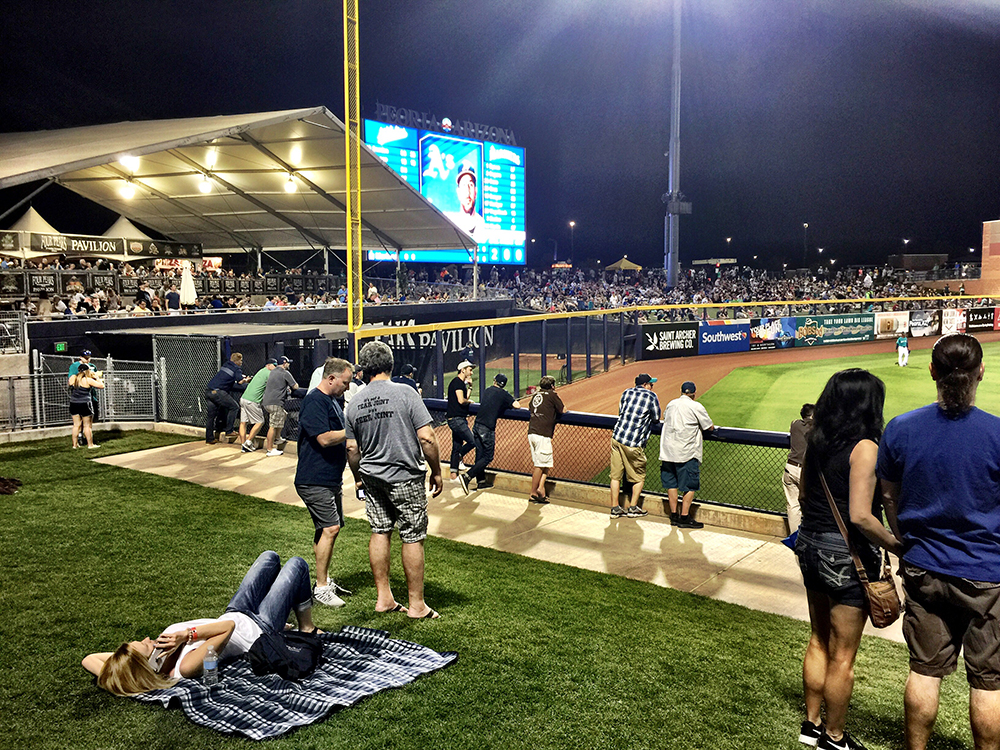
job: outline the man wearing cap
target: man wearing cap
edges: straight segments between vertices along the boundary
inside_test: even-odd
[[[90,369],[94,369],[91,360],[92,352],[89,350],[84,350],[81,354],[79,359],[70,364],[67,377],[72,378],[77,373],[83,364],[86,364]],[[96,389],[91,389],[92,405],[92,422],[99,422],[99,407],[98,394]],[[78,444],[82,446],[87,444],[85,437],[81,431]],[[95,373],[100,377],[101,373]]]
[[[418,383],[416,383],[414,375],[417,373],[416,367],[410,364],[404,364],[401,370],[401,374],[391,378],[392,382],[403,384],[414,388],[418,393],[418,395],[422,395]]]
[[[456,178],[456,191],[460,209],[456,212],[449,212],[448,215],[456,225],[474,237],[479,237],[484,233],[480,230],[486,227],[485,219],[476,211],[477,195],[477,175],[475,165],[466,162],[461,165],[460,170]],[[475,234],[479,230],[479,235]]]
[[[509,379],[502,372],[495,376],[493,385],[486,389],[477,413],[472,432],[476,445],[476,461],[466,475],[458,475],[464,491],[469,494],[470,477],[475,478],[477,490],[487,489],[493,484],[487,484],[485,470],[493,459],[495,452],[495,433],[497,420],[508,408],[521,409],[521,404],[504,389]]]
[[[207,404],[206,413],[206,443],[215,444],[217,420],[226,438],[234,438],[238,436],[236,429],[236,420],[240,410],[239,404],[233,394],[242,391],[250,378],[244,375],[241,368],[243,360],[242,353],[236,352],[231,355],[229,362],[225,363],[207,384],[205,394]]]
[[[446,419],[452,434],[452,447],[450,461],[450,477],[453,482],[458,478],[459,465],[464,455],[475,447],[475,442],[468,423],[468,416],[472,401],[469,395],[471,390],[472,374],[474,365],[466,359],[457,366],[457,374],[448,385]]]
[[[277,366],[277,359],[268,359],[264,366],[251,379],[240,400],[240,409],[241,417],[239,431],[239,438],[242,452],[254,452],[257,448],[254,439],[264,423],[264,413],[262,405],[262,400],[270,372]],[[249,436],[247,432],[247,424],[251,425]]]
[[[282,451],[275,446],[275,440],[280,437],[287,415],[284,406],[292,390],[298,387],[294,378],[288,371],[292,361],[288,357],[282,356],[277,359],[277,365],[268,375],[267,381],[262,400],[263,407],[268,412],[270,424],[265,441],[266,456],[270,457],[282,455]]]
[[[643,373],[635,377],[635,386],[624,391],[620,400],[618,418],[612,432],[610,465],[611,515],[617,517],[627,516],[631,518],[646,516],[648,512],[641,507],[641,496],[646,474],[646,458],[645,449],[652,427],[661,417],[660,404],[652,388],[658,379]],[[631,496],[632,502],[628,508],[622,505],[621,483],[623,476],[632,484]]]
[[[529,403],[529,412],[528,439],[533,465],[532,484],[529,498],[532,502],[540,504],[548,503],[546,492],[546,480],[549,469],[554,466],[552,439],[556,423],[565,411],[563,403],[554,389],[555,379],[550,376],[545,376],[540,379],[539,390],[534,393]]]
[[[700,489],[700,465],[703,455],[703,432],[713,431],[715,427],[703,405],[696,402],[696,387],[693,382],[687,381],[682,384],[681,396],[669,402],[665,410],[660,446],[661,472],[662,486],[667,489],[672,523],[682,528],[702,528],[703,524],[692,519],[689,513],[695,490]],[[682,495],[681,508],[678,512],[678,493]]]

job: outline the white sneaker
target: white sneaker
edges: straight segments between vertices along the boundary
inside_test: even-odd
[[[313,599],[318,603],[329,606],[336,607],[344,607],[346,602],[336,594],[336,585],[331,582],[324,586],[315,586],[313,590]]]
[[[266,453],[266,457],[273,457],[282,455],[283,451],[276,449],[278,448],[273,448]]]
[[[252,442],[248,440],[242,444],[241,451],[245,453],[257,451],[257,446]]]

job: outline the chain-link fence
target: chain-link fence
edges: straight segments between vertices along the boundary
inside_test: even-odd
[[[169,422],[204,427],[207,408],[204,394],[206,385],[221,367],[221,339],[211,336],[173,336],[157,334],[153,336],[154,361],[158,390],[160,419]]]
[[[90,364],[101,376],[105,385],[105,389],[94,389],[95,403],[95,421],[152,421],[156,419],[156,395],[153,363],[140,361],[116,359],[110,357],[91,357]],[[78,358],[64,355],[40,355],[40,369],[42,373],[61,375],[65,379],[71,366]]]
[[[0,354],[24,353],[25,331],[25,313],[16,311],[0,311]]]
[[[788,450],[788,434],[731,428],[718,428],[706,437],[701,472],[701,489],[696,493],[698,502],[759,510],[774,513],[785,513],[785,501],[781,481]],[[609,487],[610,440],[616,417],[568,412],[556,426],[553,438],[554,467],[550,471],[549,478]],[[509,413],[497,422],[495,456],[490,468],[501,471],[529,475],[533,469],[527,438],[527,410]],[[647,464],[644,492],[665,495],[659,472],[659,424],[646,446]],[[449,461],[452,443],[445,417],[446,401],[427,399],[437,436],[443,465]],[[465,460],[470,464],[475,460],[474,452],[470,452]],[[478,404],[472,404],[472,412],[478,411]]]

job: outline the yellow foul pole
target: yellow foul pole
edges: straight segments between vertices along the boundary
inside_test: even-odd
[[[353,333],[363,325],[363,300],[362,269],[360,156],[361,152],[360,113],[359,49],[358,40],[358,0],[344,0],[344,78],[346,137],[346,228],[348,312],[348,330]]]

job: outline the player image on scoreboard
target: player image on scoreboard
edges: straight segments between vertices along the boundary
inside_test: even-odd
[[[480,192],[483,158],[482,143],[433,134],[425,134],[420,140],[421,164],[421,192],[458,226],[480,242],[484,242],[487,231],[486,222],[482,214],[482,203]]]

